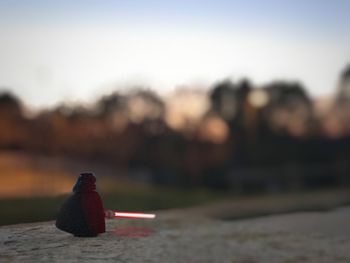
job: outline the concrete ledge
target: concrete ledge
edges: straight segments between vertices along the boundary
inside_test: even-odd
[[[7,226],[0,228],[0,262],[349,262],[350,240],[350,207],[324,212],[309,212],[270,216],[236,221],[226,221],[199,216],[194,213],[188,213],[183,210],[177,210],[159,213],[157,219],[149,221],[123,220],[109,220],[107,224],[107,232],[95,238],[77,238],[56,229],[53,222],[48,222]]]

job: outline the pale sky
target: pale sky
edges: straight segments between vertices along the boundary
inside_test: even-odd
[[[237,80],[246,76],[259,86],[275,79],[295,80],[302,82],[314,97],[334,92],[340,72],[350,61],[350,1],[342,0],[302,0],[200,1],[191,0],[183,1],[107,1],[103,0],[67,1],[0,0],[0,86],[11,90],[28,104],[34,106],[50,106],[62,101],[92,101],[98,96],[116,89],[139,85],[150,87],[162,94],[172,91],[178,85],[200,85],[207,86],[228,77]]]

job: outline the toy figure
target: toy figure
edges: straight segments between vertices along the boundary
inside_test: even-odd
[[[56,227],[61,230],[72,234],[79,237],[93,237],[105,232],[105,217],[109,218],[113,217],[113,211],[104,211],[103,204],[99,194],[96,191],[96,184],[95,186],[96,178],[92,173],[81,173],[73,189],[73,194],[68,197],[63,204],[58,214],[56,222]]]

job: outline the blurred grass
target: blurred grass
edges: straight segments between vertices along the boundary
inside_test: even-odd
[[[132,180],[113,168],[105,165],[91,168],[91,164],[77,162],[68,158],[59,158],[39,156],[23,153],[23,154],[4,152],[0,152],[0,225],[45,221],[55,219],[58,210],[72,188],[80,171],[88,168],[96,172],[97,178],[97,188],[104,202],[105,208],[122,211],[145,211],[166,209],[178,207],[184,207],[224,200],[234,201],[233,208],[238,205],[241,209],[229,209],[231,205],[222,209],[222,214],[227,214],[226,218],[249,216],[270,213],[271,208],[262,208],[265,202],[269,206],[272,201],[268,199],[262,199],[263,193],[251,193],[255,199],[252,201],[254,208],[252,213],[248,213],[243,201],[250,196],[232,192],[223,193],[210,191],[206,189],[186,189],[162,187],[156,187],[149,184]],[[311,198],[313,206],[308,205],[307,209],[315,207],[335,207],[339,205],[349,204],[350,197],[348,189],[332,189],[329,194],[328,191],[311,191],[292,193],[298,197],[294,198],[297,209],[306,209],[304,203]],[[277,199],[280,206],[287,206],[291,202],[287,196],[272,193],[272,200]]]
[[[206,203],[224,198],[223,194],[212,192],[205,190],[185,190],[169,188],[141,187],[131,188],[133,187],[127,187],[123,189],[119,189],[115,192],[103,193],[101,195],[106,209],[110,209],[122,211],[144,211],[166,209],[178,207],[183,207]],[[7,225],[12,224],[54,220],[58,210],[67,195],[62,196],[52,197],[17,198],[0,199],[0,225]]]
[[[186,190],[175,188],[154,187],[149,184],[133,181],[114,170],[114,168],[107,165],[100,165],[77,161],[69,158],[61,157],[54,157],[13,152],[0,151],[0,225],[54,220],[61,205],[75,183],[80,171],[84,171],[87,167],[97,173],[97,188],[103,200],[106,209],[125,211],[147,211],[189,206],[197,204],[201,204],[220,199],[224,195],[206,190]]]
[[[110,209],[122,211],[134,211],[136,212],[167,209],[181,207],[187,207],[195,205],[211,203],[219,201],[224,201],[221,205],[220,218],[225,219],[246,218],[270,214],[300,211],[321,211],[331,209],[340,206],[349,205],[350,198],[348,189],[335,189],[303,192],[262,194],[240,196],[232,193],[226,193],[214,192],[204,189],[186,189],[155,187],[140,185],[120,184],[112,191],[101,191],[101,195],[106,209]],[[62,196],[50,197],[10,198],[4,199],[0,199],[0,225],[4,225],[54,220],[56,216],[57,212],[67,195],[60,195]]]
[[[0,225],[6,225],[11,224],[32,222],[49,220],[53,219],[58,209],[60,204],[64,199],[63,195],[59,197],[50,197],[20,198],[0,199]]]

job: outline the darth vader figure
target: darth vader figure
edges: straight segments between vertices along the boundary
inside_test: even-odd
[[[103,204],[100,196],[96,190],[96,184],[95,186],[96,179],[93,173],[81,173],[73,189],[73,193],[65,200],[58,214],[56,222],[56,227],[61,230],[72,234],[79,237],[93,237],[105,232],[105,214]]]

